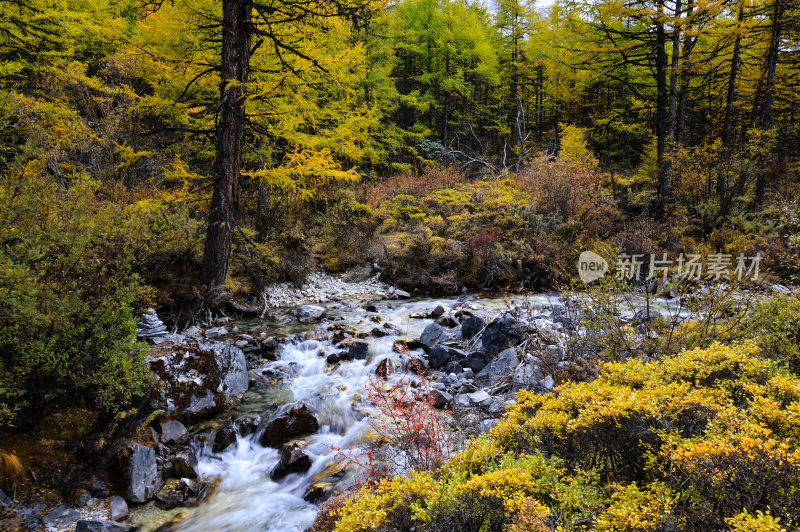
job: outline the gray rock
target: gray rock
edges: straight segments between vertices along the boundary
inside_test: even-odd
[[[302,323],[310,323],[320,320],[326,313],[326,309],[323,307],[312,305],[303,305],[297,309],[297,319]]]
[[[132,502],[143,502],[152,499],[161,483],[161,479],[158,472],[156,458],[154,450],[139,444],[134,444],[122,450],[118,458],[118,462],[122,468],[121,472],[125,482],[125,497]]]
[[[75,529],[75,532],[131,532],[136,529],[131,525],[119,523],[112,521],[88,520],[79,520]]]
[[[199,477],[198,468],[198,460],[194,450],[189,449],[176,453],[173,461],[174,465],[174,472],[176,476],[194,479]]]
[[[508,348],[502,352],[479,372],[475,377],[475,382],[478,386],[487,387],[493,386],[503,379],[511,376],[518,363],[516,351],[514,348]]]
[[[547,375],[542,380],[540,384],[542,388],[546,391],[549,391],[553,389],[555,383],[553,377],[549,375]]]
[[[407,299],[411,297],[410,293],[406,291],[398,289],[395,289],[393,293],[393,298]]]
[[[90,488],[91,493],[96,497],[101,498],[107,497],[109,495],[109,491],[107,486],[105,482],[101,480],[96,480]]]
[[[225,327],[214,327],[206,330],[204,334],[206,338],[211,339],[216,339],[227,335],[229,333]]]
[[[542,378],[541,372],[537,366],[533,364],[526,364],[517,368],[514,372],[512,380],[515,389],[530,389],[536,386]]]
[[[356,341],[351,344],[348,351],[349,356],[350,360],[365,360],[368,358],[369,346],[366,342]]]
[[[500,419],[485,419],[487,420],[480,421],[477,426],[477,430],[482,433],[490,430]]]
[[[490,415],[494,417],[500,417],[505,410],[506,406],[505,402],[500,398],[493,398],[489,403],[487,409]]]
[[[189,433],[185,426],[177,420],[161,421],[161,442],[168,445],[177,445],[186,443],[189,438]]]
[[[70,526],[80,519],[80,513],[78,510],[72,509],[64,505],[60,505],[46,514],[41,518],[42,524],[47,527],[57,527],[62,528]]]
[[[112,521],[119,521],[123,519],[128,516],[129,511],[127,503],[123,497],[115,495],[110,497],[109,502],[109,506],[110,516]]]
[[[482,351],[476,351],[468,354],[465,358],[460,361],[461,366],[474,372],[474,373],[478,373],[486,367],[492,359],[491,355]]]
[[[261,446],[278,446],[293,439],[312,434],[318,431],[320,427],[316,418],[310,411],[306,405],[301,403],[284,414],[268,422],[260,440]]]
[[[163,336],[167,334],[166,327],[158,317],[154,309],[148,309],[141,317],[136,329],[136,336],[140,338],[153,338]]]
[[[436,323],[430,323],[423,331],[420,337],[420,342],[429,348],[430,348],[439,343],[454,339],[453,331],[447,329]]]
[[[282,446],[280,450],[280,460],[269,476],[273,480],[279,480],[290,474],[299,473],[303,473],[307,471],[311,468],[312,463],[311,458],[295,443]]]
[[[200,328],[196,326],[192,326],[182,332],[182,334],[186,337],[195,337],[199,336],[201,332]]]
[[[163,385],[158,387],[152,399],[152,406],[165,410],[167,414],[183,419],[195,419],[202,416],[220,413],[237,404],[247,390],[249,382],[245,354],[238,348],[228,343],[199,341],[175,346],[170,352],[166,352],[157,358],[149,358],[151,370],[163,381]]]
[[[466,394],[471,406],[483,406],[488,405],[492,398],[485,390],[480,390],[475,392]]]
[[[427,355],[427,358],[431,368],[438,369],[447,364],[450,359],[450,354],[448,348],[440,345],[434,345]]]
[[[462,321],[461,326],[462,338],[465,340],[469,340],[479,333],[484,328],[485,324],[483,319],[477,316],[469,316]]]
[[[472,406],[470,399],[467,393],[460,393],[455,395],[453,399],[452,404],[457,408],[468,408]]]
[[[521,333],[519,325],[516,319],[510,313],[506,313],[503,317],[495,319],[486,326],[482,334],[481,339],[483,350],[489,353],[496,353],[506,348],[521,337]]]
[[[443,408],[453,400],[453,396],[445,391],[443,390],[437,390],[434,401],[434,408]]]
[[[88,501],[93,497],[90,492],[86,490],[80,490],[77,497],[75,497],[74,502],[75,507],[82,507],[86,505]]]

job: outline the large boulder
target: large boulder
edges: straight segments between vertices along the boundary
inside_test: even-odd
[[[450,352],[447,347],[439,345],[434,345],[427,355],[429,364],[432,369],[438,369],[447,364],[450,359]]]
[[[281,479],[290,474],[299,473],[303,473],[309,470],[312,464],[311,458],[295,443],[290,443],[281,447],[280,452],[280,461],[273,470],[270,475],[271,479],[276,481]]]
[[[160,346],[152,349],[148,358],[152,370],[163,383],[153,395],[153,407],[165,410],[168,415],[188,420],[220,413],[236,405],[247,390],[249,382],[245,354],[232,344],[213,341],[193,341],[189,343]]]
[[[483,370],[488,363],[492,360],[492,356],[485,352],[481,351],[475,351],[468,354],[465,358],[460,361],[460,365],[464,368],[469,368],[476,374]]]
[[[61,505],[47,513],[41,518],[42,524],[48,527],[53,527],[62,528],[69,527],[80,519],[80,511]]]
[[[478,386],[487,387],[493,386],[504,378],[511,377],[519,362],[515,348],[508,348],[502,352],[476,375],[474,381]]]
[[[360,341],[356,341],[349,346],[348,353],[350,360],[366,360],[368,357],[369,349],[369,345],[365,342]]]
[[[311,323],[319,320],[326,314],[326,310],[324,307],[313,305],[303,305],[297,309],[297,319],[302,323]]]
[[[124,498],[116,495],[110,497],[108,503],[110,516],[112,521],[118,521],[123,519],[128,516],[129,512],[128,506]]]
[[[465,340],[469,340],[478,334],[484,328],[485,324],[484,320],[477,316],[471,315],[468,316],[462,321],[461,326],[462,338]]]
[[[160,422],[161,434],[160,441],[167,445],[178,445],[186,443],[188,441],[189,435],[188,431],[183,424],[176,420],[168,420]]]
[[[161,484],[161,477],[157,468],[156,455],[154,450],[139,444],[133,444],[122,449],[115,457],[117,475],[122,484],[125,498],[132,502],[142,503],[153,498]]]
[[[428,325],[423,331],[420,337],[420,341],[426,348],[431,349],[434,345],[454,339],[453,331],[446,328],[434,322]]]
[[[507,312],[501,317],[496,318],[484,327],[481,339],[483,350],[492,354],[499,352],[522,339],[522,330],[518,320],[511,312]]]
[[[291,440],[312,434],[318,431],[320,427],[316,418],[310,411],[306,405],[301,403],[301,404],[291,409],[286,413],[268,422],[260,439],[260,445],[276,447]]]

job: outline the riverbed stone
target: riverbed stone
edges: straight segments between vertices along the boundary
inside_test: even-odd
[[[110,515],[112,521],[119,521],[128,516],[129,510],[127,503],[124,498],[116,495],[110,497],[108,503]]]
[[[443,390],[437,390],[434,400],[434,408],[444,408],[445,406],[453,401],[453,396],[447,392]]]
[[[503,379],[511,377],[514,370],[519,362],[515,348],[508,348],[503,351],[480,371],[475,377],[475,382],[478,386],[487,387],[493,386]]]
[[[198,469],[198,460],[195,452],[191,449],[186,449],[175,454],[173,461],[174,467],[174,474],[179,477],[184,477],[193,479],[198,478],[199,474]]]
[[[420,342],[428,348],[432,348],[434,345],[454,339],[453,331],[446,328],[434,322],[428,325],[423,331],[420,337]]]
[[[483,351],[474,351],[467,354],[465,358],[460,361],[460,365],[464,368],[467,368],[471,370],[476,374],[483,370],[492,359],[491,355]]]
[[[160,425],[161,431],[161,442],[168,445],[178,445],[186,443],[189,438],[189,433],[185,426],[177,420],[168,420],[166,421],[162,421]]]
[[[132,525],[120,523],[113,521],[89,520],[79,520],[76,525],[75,532],[131,532],[136,529]]]
[[[124,485],[124,497],[130,501],[140,503],[152,499],[161,483],[161,478],[159,474],[154,450],[139,444],[132,444],[121,451],[117,456],[117,460]]]
[[[311,323],[319,320],[326,314],[326,310],[324,307],[313,305],[303,305],[297,309],[297,318],[300,323]]]
[[[447,364],[450,359],[450,353],[447,347],[440,345],[434,345],[427,355],[427,357],[429,364],[432,369],[438,369]]]
[[[47,513],[41,518],[42,524],[47,527],[55,527],[62,528],[69,527],[80,519],[80,512],[64,505],[60,505]]]
[[[184,420],[191,420],[223,412],[236,405],[247,390],[249,382],[245,354],[238,348],[231,344],[213,341],[191,341],[183,344],[153,347],[148,358],[151,369],[164,384],[156,389],[152,398],[153,407],[165,410],[167,415]]]
[[[465,340],[470,340],[479,333],[484,328],[485,324],[484,320],[480,316],[469,315],[461,323],[462,338]]]
[[[154,309],[149,309],[141,315],[141,318],[137,325],[136,332],[136,336],[140,338],[154,338],[163,336],[167,334],[166,326],[163,323],[158,317]]]
[[[280,450],[280,461],[272,471],[270,475],[271,479],[276,481],[281,479],[290,474],[307,472],[311,467],[312,463],[311,459],[297,443],[291,443],[282,446]]]
[[[318,421],[305,404],[301,403],[288,411],[287,413],[280,416],[267,423],[267,425],[260,439],[261,446],[269,446],[276,447],[291,440],[312,434],[318,431],[320,427]]]
[[[365,360],[368,358],[369,348],[369,344],[365,342],[360,341],[356,341],[350,345],[348,350],[349,360]]]

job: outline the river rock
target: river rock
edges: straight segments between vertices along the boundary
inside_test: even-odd
[[[348,350],[349,360],[365,360],[368,358],[369,346],[366,342],[356,341],[350,345]]]
[[[302,403],[287,412],[287,413],[276,418],[268,423],[260,439],[261,446],[269,446],[276,447],[291,440],[315,433],[319,430],[320,426],[315,416],[311,413],[306,405]]]
[[[128,516],[129,511],[128,506],[124,498],[115,495],[110,497],[108,503],[110,515],[112,521],[119,521]]]
[[[228,335],[228,330],[224,327],[214,327],[206,330],[204,336],[209,339],[216,339]]]
[[[465,341],[471,339],[483,330],[485,323],[483,319],[477,316],[471,315],[465,318],[461,323],[461,329],[462,337]]]
[[[214,452],[218,452],[222,451],[235,442],[237,438],[236,429],[233,423],[230,422],[219,428],[214,435],[213,444],[212,448]]]
[[[79,490],[73,500],[73,504],[77,507],[81,507],[85,506],[88,501],[93,497],[90,492],[86,490]]]
[[[152,499],[160,485],[161,479],[159,474],[154,450],[139,444],[133,444],[123,449],[116,457],[117,472],[123,482],[125,498],[130,501],[140,503]]]
[[[78,510],[72,509],[64,505],[60,505],[47,513],[41,519],[42,524],[47,527],[55,527],[62,528],[69,527],[80,519],[80,513]]]
[[[420,337],[420,342],[428,348],[430,348],[439,343],[454,339],[453,332],[434,322],[428,325],[423,331]]]
[[[543,377],[539,368],[539,367],[533,364],[527,364],[520,366],[514,370],[512,380],[515,391],[521,389],[531,389],[535,387]]]
[[[163,383],[152,398],[153,406],[165,410],[168,415],[190,420],[223,412],[236,405],[247,390],[249,382],[245,355],[240,349],[228,343],[199,341],[184,344],[153,348],[148,358],[152,370]]]
[[[173,460],[174,468],[174,474],[179,477],[184,477],[192,479],[198,478],[198,460],[195,453],[192,449],[188,449],[176,453]]]
[[[161,429],[161,442],[168,445],[180,445],[186,443],[189,438],[189,433],[185,426],[177,420],[170,420],[166,421],[162,421],[160,425]]]
[[[158,317],[154,309],[148,309],[141,317],[136,329],[136,336],[140,338],[153,338],[163,336],[167,334],[167,328]]]
[[[511,377],[519,361],[516,352],[515,348],[508,348],[502,352],[479,372],[475,377],[475,382],[478,386],[487,387],[493,386],[506,377]]]
[[[312,464],[311,458],[295,443],[290,443],[282,446],[280,450],[280,461],[270,474],[270,478],[277,481],[290,474],[307,472]]]
[[[503,317],[492,320],[484,329],[481,339],[483,350],[489,353],[496,353],[504,349],[521,338],[521,333],[519,325],[516,319],[510,313],[506,313]]]
[[[311,323],[319,320],[326,314],[326,310],[324,307],[313,305],[303,305],[297,309],[297,318],[300,323]]]
[[[438,369],[447,364],[450,359],[450,353],[447,347],[439,345],[434,345],[427,355],[427,357],[430,367],[434,369]]]
[[[487,353],[483,351],[473,351],[475,352],[468,353],[465,358],[460,361],[460,365],[464,368],[470,369],[476,374],[483,370],[492,359],[492,357]]]
[[[106,482],[100,480],[96,480],[90,488],[91,493],[98,498],[103,498],[109,496],[109,491]]]
[[[434,402],[434,408],[443,408],[453,400],[453,396],[447,392],[443,390],[437,390],[435,395]]]
[[[177,479],[169,479],[158,492],[155,497],[157,506],[162,509],[169,509],[181,506],[185,503],[188,497],[188,491],[185,483]]]
[[[79,520],[76,525],[75,532],[131,532],[136,529],[131,525],[120,523],[113,521],[87,520]]]

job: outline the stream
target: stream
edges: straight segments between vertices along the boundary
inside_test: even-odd
[[[196,506],[162,511],[151,502],[131,509],[131,523],[146,532],[170,523],[165,529],[189,532],[225,531],[282,532],[306,530],[313,523],[318,506],[303,499],[310,485],[329,474],[339,449],[359,448],[370,428],[368,417],[376,411],[362,396],[369,379],[383,360],[389,358],[399,367],[403,366],[402,356],[391,350],[395,339],[417,337],[432,320],[409,318],[409,314],[430,311],[439,304],[447,311],[466,303],[489,317],[498,314],[508,307],[502,297],[461,296],[457,298],[394,300],[376,302],[378,313],[369,313],[357,302],[341,302],[327,305],[327,316],[322,322],[304,325],[289,317],[268,324],[270,334],[305,333],[309,338],[320,337],[331,324],[344,324],[351,330],[367,332],[387,322],[397,329],[384,337],[363,339],[370,344],[370,355],[367,360],[344,361],[334,367],[326,363],[326,355],[339,351],[329,340],[300,340],[284,342],[279,348],[277,359],[255,369],[285,375],[275,385],[264,387],[252,386],[232,413],[234,418],[262,416],[265,420],[282,414],[298,403],[304,402],[319,420],[320,430],[304,440],[303,449],[313,462],[310,471],[300,474],[291,474],[277,482],[270,479],[270,473],[279,461],[278,449],[260,446],[258,433],[240,438],[222,452],[213,452],[210,443],[196,444],[201,476],[216,480],[217,486],[207,502]],[[515,296],[510,303],[548,306],[559,297],[554,295]],[[258,320],[236,322],[242,332],[266,323]],[[351,471],[337,481],[337,487],[345,488],[355,482]],[[369,317],[377,315],[383,319],[379,324]],[[403,374],[399,370],[389,380],[400,378]],[[213,420],[204,427],[210,427],[222,420]]]

